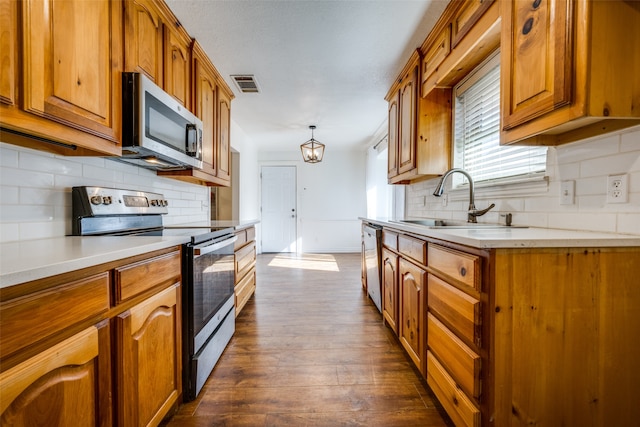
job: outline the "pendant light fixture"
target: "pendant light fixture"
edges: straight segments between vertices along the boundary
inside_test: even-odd
[[[304,161],[308,163],[318,163],[322,161],[325,147],[326,146],[313,138],[313,132],[316,127],[315,125],[309,125],[312,134],[311,139],[304,143],[300,146],[303,158]]]

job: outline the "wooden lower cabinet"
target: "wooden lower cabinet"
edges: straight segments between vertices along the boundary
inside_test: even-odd
[[[398,335],[398,318],[399,306],[398,299],[399,294],[398,289],[398,256],[386,248],[382,249],[382,294],[383,316],[385,321],[394,332]]]
[[[397,335],[406,352],[423,374],[437,398],[457,426],[627,426],[636,425],[640,417],[640,406],[635,403],[640,392],[640,371],[637,367],[640,351],[637,340],[640,324],[640,248],[562,248],[478,249],[427,237],[412,235],[384,227],[383,235],[389,237],[383,249],[383,310],[385,322],[392,328],[397,318]],[[419,246],[402,244],[421,240],[427,244],[426,265],[415,263],[415,255],[423,252],[408,250]],[[397,307],[391,302],[398,297]]]
[[[235,312],[237,317],[256,290],[256,259],[255,236],[255,227],[252,226],[235,232],[237,239],[235,244],[234,263],[234,274],[235,286],[234,290],[235,296]]]
[[[31,426],[157,426],[180,399],[182,384],[181,353],[181,248],[177,246],[122,260],[0,289],[0,330],[2,334],[0,349],[0,425]]]
[[[427,292],[426,285],[427,273],[421,268],[400,257],[399,264],[400,317],[398,333],[400,341],[414,363],[424,375],[426,371],[426,366],[425,362],[427,329],[426,324],[426,298]]]
[[[0,425],[5,426],[107,426],[111,425],[109,357],[109,333],[108,322],[104,321],[79,332],[0,374]]]
[[[176,284],[142,302],[117,317],[116,322],[117,349],[116,367],[118,388],[116,392],[118,425],[125,426],[157,425],[176,402],[181,389],[180,316],[179,301],[180,285]]]

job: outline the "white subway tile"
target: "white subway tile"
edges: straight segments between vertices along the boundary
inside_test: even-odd
[[[20,187],[16,186],[6,186],[2,185],[4,186],[0,186],[0,204],[9,205],[14,205],[19,203],[19,191]]]
[[[606,177],[602,176],[583,178],[576,180],[575,185],[575,195],[577,196],[602,194],[606,194],[607,188],[607,181]]]
[[[605,176],[607,175],[614,174],[627,173],[632,170],[635,170],[634,165],[638,157],[627,153],[623,153],[617,155],[601,157],[581,162],[580,169],[581,177]]]
[[[0,146],[0,166],[5,167],[18,168],[18,162],[19,156],[18,151],[9,148],[13,146],[7,144],[1,143]]]
[[[19,227],[17,223],[0,223],[0,243],[16,241],[20,240]]]
[[[21,223],[19,227],[20,235],[20,240],[28,240],[44,238],[57,237],[64,236],[64,222],[60,221],[53,222],[43,222]]]
[[[579,215],[568,213],[550,213],[548,227],[553,228],[590,231],[612,232],[616,232],[616,213],[606,214],[600,213],[596,214],[586,213],[580,213]]]
[[[640,127],[635,127],[633,131],[623,133],[621,136],[621,140],[620,151],[623,152],[627,152],[636,151],[640,150]]]
[[[617,232],[627,234],[636,234],[640,235],[640,211],[635,213],[618,214],[618,225]]]
[[[111,182],[116,182],[116,176],[118,175],[122,176],[122,172],[118,172],[114,170],[103,167],[94,166],[86,163],[83,167],[83,177],[88,180],[95,180]],[[86,185],[94,185],[90,183]]]
[[[561,146],[557,148],[558,163],[562,164],[598,158],[615,154],[619,152],[619,148],[620,134],[611,134],[611,135],[578,142]]]
[[[0,175],[0,181],[3,185],[29,187],[49,187],[53,186],[54,180],[54,175],[50,173],[44,173],[26,170],[9,168],[2,168]]]
[[[19,156],[19,167],[24,170],[30,170],[40,172],[47,172],[59,175],[65,175],[78,176],[82,175],[82,165],[79,163],[67,160],[67,158],[53,156],[49,157],[38,155],[40,153],[22,152]]]
[[[24,187],[20,189],[20,204],[25,205],[48,205],[53,206],[64,205],[65,201],[65,191],[57,189],[45,189]]]
[[[55,210],[53,206],[41,205],[0,205],[0,217],[3,222],[44,222],[53,220]]]

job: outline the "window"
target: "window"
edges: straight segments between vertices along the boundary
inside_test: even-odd
[[[465,170],[472,176],[475,182],[497,180],[529,178],[543,175],[546,167],[546,147],[512,147],[499,145],[500,129],[500,77],[499,54],[496,52],[454,88],[454,166]],[[461,174],[454,174],[454,187],[464,182]]]

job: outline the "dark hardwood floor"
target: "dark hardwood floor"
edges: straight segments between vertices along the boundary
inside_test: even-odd
[[[265,254],[258,257],[257,270],[258,280],[257,291],[236,320],[236,332],[197,400],[182,405],[167,426],[422,426],[427,427],[452,425],[419,374],[412,366],[393,334],[382,322],[380,314],[362,290],[360,278],[360,254],[310,254],[299,256],[284,254]]]

